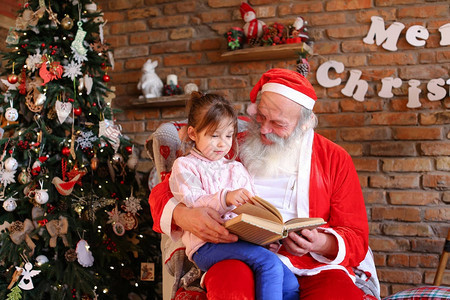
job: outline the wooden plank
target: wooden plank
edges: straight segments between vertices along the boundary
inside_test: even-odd
[[[297,43],[293,44],[286,44],[270,46],[263,46],[259,47],[247,48],[231,51],[226,52],[221,55],[221,57],[229,61],[244,61],[267,60],[271,60],[285,58],[297,58],[298,56],[297,52],[301,51],[302,48],[309,53],[312,54],[312,48],[304,43]]]
[[[121,107],[143,107],[141,108],[150,107],[161,107],[180,106],[184,106],[189,98],[189,95],[183,95],[166,96],[153,98],[136,97],[120,97],[120,99],[115,99],[114,104]]]

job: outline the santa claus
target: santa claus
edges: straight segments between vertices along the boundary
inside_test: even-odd
[[[254,117],[244,135],[241,146],[240,159],[253,177],[256,194],[269,201],[279,209],[285,220],[297,217],[320,217],[327,221],[327,225],[318,229],[309,230],[305,229],[298,233],[291,232],[281,245],[275,244],[269,245],[270,250],[277,252],[280,258],[298,278],[300,285],[300,299],[370,299],[379,298],[379,286],[374,264],[368,244],[368,224],[365,206],[358,177],[350,156],[343,148],[314,132],[317,120],[312,110],[317,99],[314,89],[305,77],[293,71],[282,69],[273,69],[265,72],[250,93],[251,105],[249,111]],[[163,182],[151,192],[150,199],[151,210],[155,224],[154,229],[163,232],[175,239],[183,228],[206,240],[215,243],[236,242],[237,238],[221,226],[221,219],[216,211],[206,208],[188,208],[174,201],[167,189],[167,184]],[[243,287],[253,285],[239,283],[236,290],[231,283],[239,271],[229,269],[223,261],[220,267],[208,271],[205,281],[209,299],[225,299],[231,295],[238,297],[243,293]],[[256,101],[260,91],[262,97],[256,107]],[[225,285],[227,290],[223,298]]]

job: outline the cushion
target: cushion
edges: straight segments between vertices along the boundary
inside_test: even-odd
[[[253,274],[250,268],[243,262],[236,260],[224,260],[213,265],[206,273],[204,279],[204,284],[207,291],[207,300],[251,300],[255,299],[254,292],[254,285]]]
[[[450,287],[438,286],[425,286],[423,287],[413,288],[399,292],[390,296],[382,299],[385,300],[392,300],[396,299],[409,300],[430,300],[428,299],[437,300],[450,299]]]

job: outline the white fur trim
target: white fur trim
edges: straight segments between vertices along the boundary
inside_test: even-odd
[[[338,252],[335,259],[331,260],[321,255],[317,254],[313,252],[310,252],[311,256],[316,260],[323,263],[332,264],[340,264],[344,259],[346,255],[346,248],[345,243],[342,237],[338,234],[337,234],[335,230],[331,228],[320,228],[324,232],[329,233],[335,236],[338,242]]]
[[[182,234],[182,230],[181,229],[177,231],[172,232],[172,220],[173,212],[176,206],[181,203],[177,201],[172,197],[167,203],[164,208],[161,216],[160,221],[161,230],[171,238],[172,240],[176,241],[181,238]]]
[[[261,90],[262,93],[266,91],[268,91],[280,94],[301,105],[308,109],[312,110],[314,106],[315,102],[315,100],[308,96],[300,92],[285,85],[284,85],[277,83],[270,82],[265,84],[264,84]]]
[[[248,115],[252,116],[256,115],[257,111],[257,105],[255,103],[251,103],[247,108],[247,110],[246,110]]]

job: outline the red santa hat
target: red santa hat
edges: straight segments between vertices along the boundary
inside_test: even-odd
[[[250,99],[252,103],[248,106],[247,113],[253,116],[256,112],[256,99],[259,91],[263,92],[268,91],[280,94],[308,109],[312,110],[317,99],[314,89],[309,81],[302,75],[297,72],[285,69],[274,68],[264,73],[258,82],[254,87],[250,93]]]
[[[256,14],[255,10],[251,7],[248,3],[242,2],[240,8],[241,15],[242,19],[244,19],[244,15],[248,12],[250,11]]]

